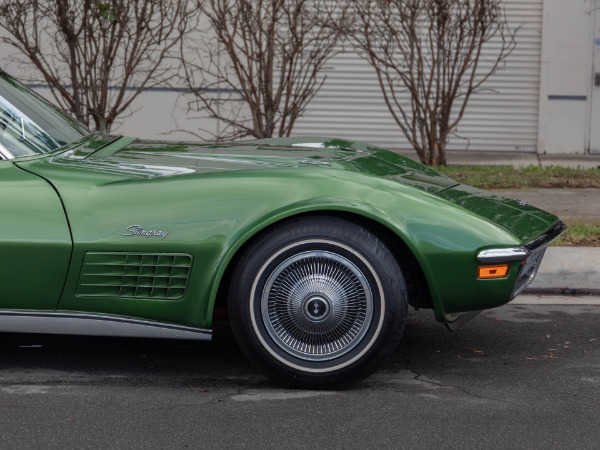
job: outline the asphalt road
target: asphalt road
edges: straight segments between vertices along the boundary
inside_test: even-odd
[[[430,311],[412,312],[399,350],[379,372],[353,389],[345,391],[296,391],[276,388],[246,362],[232,342],[212,343],[0,334],[0,449],[58,448],[62,449],[213,448],[424,448],[490,449],[547,448],[600,448],[600,298],[585,304],[541,304],[536,296],[527,304],[514,304],[486,312],[454,334],[435,322]],[[557,303],[577,303],[569,298]]]

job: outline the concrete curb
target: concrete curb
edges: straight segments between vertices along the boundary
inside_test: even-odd
[[[521,294],[509,303],[512,305],[561,305],[559,306],[567,305],[571,306],[575,305],[582,306],[600,306],[600,296],[576,296],[570,295],[566,296],[558,295],[533,295]]]
[[[576,291],[600,291],[600,247],[565,247],[557,246],[548,248],[537,275],[528,290],[537,290],[563,292]]]

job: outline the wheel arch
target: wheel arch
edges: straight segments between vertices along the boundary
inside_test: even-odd
[[[417,309],[422,308],[433,309],[433,302],[427,281],[422,268],[414,253],[402,238],[387,226],[371,218],[353,212],[336,210],[319,210],[299,213],[273,222],[258,230],[241,245],[229,259],[226,267],[221,277],[217,281],[218,285],[212,306],[212,312],[209,311],[209,317],[212,317],[213,323],[227,320],[226,312],[227,306],[228,288],[235,268],[244,252],[258,239],[264,234],[286,222],[306,217],[333,217],[345,220],[360,226],[368,230],[384,243],[392,253],[401,269],[406,283],[409,304]]]

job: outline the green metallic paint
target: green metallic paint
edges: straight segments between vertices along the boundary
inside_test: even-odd
[[[458,185],[439,194],[440,196],[469,211],[487,218],[492,222],[501,224],[507,230],[526,242],[530,241],[552,227],[557,222],[557,217],[547,212],[526,204],[520,204],[516,201],[490,193],[465,185]]]
[[[59,197],[49,183],[34,175],[21,170],[8,161],[0,161],[0,286],[2,294],[0,298],[0,309],[35,310],[53,310],[57,307],[63,288],[71,254],[71,238],[69,229]]]
[[[482,249],[514,249],[535,240],[541,246],[557,233],[544,234],[558,224],[557,217],[533,207],[464,186],[434,170],[402,156],[368,144],[332,138],[304,137],[254,140],[227,144],[171,143],[91,132],[0,70],[5,109],[5,124],[13,126],[0,143],[3,157],[31,154],[0,163],[0,309],[23,319],[21,325],[36,330],[30,319],[45,320],[47,311],[65,312],[62,318],[91,317],[121,321],[157,321],[172,328],[182,324],[197,330],[211,327],[214,306],[225,275],[246,244],[281,221],[305,214],[341,214],[380,224],[405,244],[392,246],[399,260],[406,257],[401,249],[408,248],[423,272],[437,320],[451,322],[465,312],[497,307],[509,301],[523,263],[512,261],[506,278],[477,280],[477,256]],[[25,133],[25,122],[40,133]],[[143,227],[147,232],[131,233]]]
[[[220,282],[228,265],[246,242],[273,224],[297,215],[325,211],[350,213],[377,222],[390,230],[406,244],[420,264],[428,283],[437,319],[442,321],[450,314],[499,306],[509,300],[520,266],[518,262],[512,263],[509,275],[505,279],[477,280],[477,253],[485,248],[519,246],[550,228],[558,219],[553,215],[469,188],[407,158],[366,144],[319,138],[290,138],[249,141],[232,144],[167,143],[114,136],[94,135],[70,146],[68,150],[41,157],[16,159],[18,166],[48,180],[60,194],[73,234],[73,252],[64,290],[58,305],[59,310],[121,315],[204,328],[211,326],[213,308]],[[87,252],[190,253],[194,261],[186,295],[179,300],[97,297],[77,296],[83,262]],[[121,235],[129,225],[139,225],[145,228],[168,231],[166,238]],[[55,193],[55,214],[63,213]],[[68,253],[71,241],[67,238],[63,249]],[[49,189],[44,180],[36,180]]]
[[[237,145],[170,144],[119,138],[94,138],[94,150],[83,148],[17,163],[51,181],[62,197],[73,231],[74,246],[72,262],[59,310],[104,313],[171,322],[198,327],[210,327],[216,292],[227,265],[244,243],[269,226],[288,217],[312,212],[341,211],[374,220],[391,230],[405,242],[420,263],[429,284],[438,320],[450,313],[498,306],[509,299],[518,269],[515,264],[506,280],[476,280],[476,254],[480,249],[492,246],[513,246],[523,244],[522,240],[485,218],[461,208],[438,195],[457,183],[409,160],[379,149],[348,143],[341,148],[290,147],[290,139],[248,142]],[[127,299],[102,297],[83,298],[76,295],[85,252],[188,252],[194,256],[194,264],[186,296],[180,300]],[[166,239],[120,235],[127,227],[134,224],[170,232]]]

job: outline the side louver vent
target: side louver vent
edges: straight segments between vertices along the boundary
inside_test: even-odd
[[[162,299],[177,300],[184,296],[188,281],[192,262],[192,255],[184,254],[111,253],[99,252],[89,252],[85,254],[77,295],[82,296],[90,296]]]

